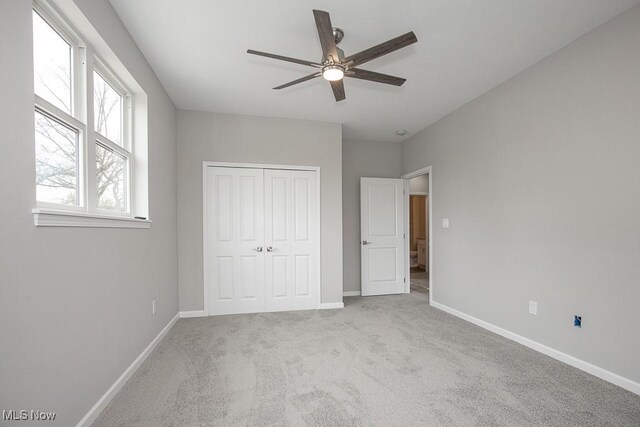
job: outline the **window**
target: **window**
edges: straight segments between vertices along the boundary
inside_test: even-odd
[[[98,203],[98,207],[102,209],[110,209],[118,211],[126,211],[127,189],[127,176],[126,172],[127,168],[127,159],[109,148],[97,142],[96,149],[96,172]]]
[[[74,47],[62,34],[55,29],[34,10],[33,15],[34,47],[34,81],[35,93],[63,111],[68,114],[72,114],[72,70]]]
[[[97,205],[98,210],[109,210],[117,212],[128,212],[129,169],[131,162],[130,139],[127,132],[128,114],[130,108],[128,104],[129,96],[124,88],[104,71],[96,67],[93,72],[94,129],[96,133],[95,144]]]
[[[119,145],[122,145],[123,105],[123,97],[122,93],[113,88],[95,69],[93,74],[94,88],[94,113],[95,131]]]
[[[75,108],[73,100],[73,65],[77,50],[71,39],[44,19],[42,12],[33,11],[34,55],[34,86],[36,101],[35,120],[36,176],[36,195],[39,202],[64,206],[80,206],[83,202],[80,192],[81,163],[80,158],[82,128],[78,124],[73,115]]]
[[[33,11],[33,54],[34,58],[36,201],[40,208],[71,211],[76,215],[129,218],[134,216],[133,179],[134,153],[132,95],[123,82],[92,50],[53,9],[41,1],[36,0]]]
[[[78,195],[79,183],[79,131],[36,109],[35,116],[36,171],[36,186],[37,200],[49,203],[55,203],[66,205],[77,206],[80,200]]]

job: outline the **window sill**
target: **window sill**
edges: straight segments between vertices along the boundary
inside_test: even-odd
[[[65,211],[52,209],[34,208],[32,212],[34,219],[34,225],[37,227],[78,227],[101,228],[125,228],[148,229],[151,227],[151,221],[126,217],[119,217],[101,214],[71,211]]]

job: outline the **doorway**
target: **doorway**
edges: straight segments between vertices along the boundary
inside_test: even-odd
[[[433,286],[432,213],[432,176],[431,167],[427,167],[402,176],[405,181],[405,205],[406,219],[405,232],[407,237],[405,250],[406,270],[406,275],[409,279],[406,292],[411,293],[427,294],[430,304],[432,300]]]
[[[410,263],[410,292],[428,293],[428,276],[429,272],[428,265],[428,211],[428,194],[410,192],[409,199],[409,229]],[[414,178],[410,180],[410,189],[414,180],[421,180],[429,177],[425,175]]]

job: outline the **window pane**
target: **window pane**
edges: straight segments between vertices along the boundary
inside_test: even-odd
[[[119,93],[114,90],[98,73],[94,71],[94,110],[95,130],[117,144],[122,145],[121,139],[122,131],[122,98]]]
[[[34,86],[36,94],[71,115],[71,105],[72,93],[71,89],[72,51],[71,46],[39,15],[33,10],[34,60]]]
[[[98,207],[102,209],[107,209],[121,211],[127,211],[126,200],[126,185],[127,159],[116,153],[106,148],[100,144],[96,144],[96,162]]]
[[[56,203],[68,205],[79,205],[78,194],[78,153],[79,133],[75,130],[68,127],[36,111],[35,116],[36,171],[36,192],[37,200],[43,202]]]

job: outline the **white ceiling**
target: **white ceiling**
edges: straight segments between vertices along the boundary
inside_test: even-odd
[[[304,0],[252,1],[248,0],[109,0],[157,74],[178,108],[205,111],[273,117],[305,119],[343,123],[344,138],[381,141],[402,141],[635,4],[640,0],[439,0],[308,1]],[[400,88],[354,79],[345,79],[347,100],[336,104],[328,83],[320,78],[278,92],[270,88],[311,73],[312,68],[245,54],[248,48],[314,61],[320,61],[321,51],[312,13],[313,8],[329,11],[334,25],[346,31],[340,47],[349,55],[412,30],[417,34],[418,43],[363,65],[365,69],[407,78],[407,82]],[[393,133],[398,129],[407,129],[408,135],[400,138]]]

